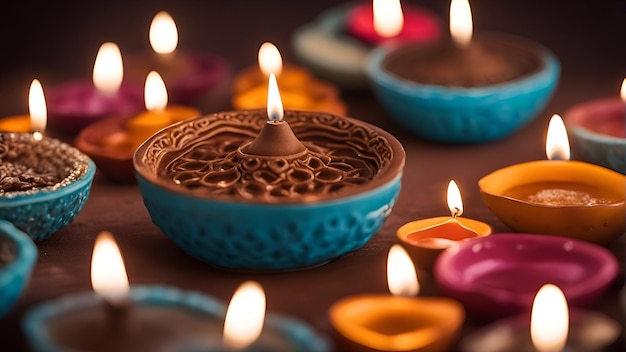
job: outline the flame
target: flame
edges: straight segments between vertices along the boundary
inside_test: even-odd
[[[267,109],[268,119],[271,121],[282,121],[284,113],[282,101],[276,80],[276,76],[272,73],[269,78],[268,89]]]
[[[450,180],[447,191],[447,203],[453,217],[460,216],[463,212],[463,204],[461,194],[459,189],[457,185],[454,180]]]
[[[106,95],[114,95],[119,89],[123,80],[123,63],[121,53],[119,48],[115,43],[107,42],[101,45],[96,56],[93,72],[93,81],[98,91]]]
[[[404,23],[404,19],[401,5],[399,0],[373,0],[373,6],[374,28],[376,33],[381,36],[387,38],[393,37],[399,34],[402,30]]]
[[[549,160],[570,160],[570,148],[566,129],[563,120],[559,115],[556,114],[552,116],[549,124],[546,141],[546,153]]]
[[[149,41],[154,51],[160,54],[167,54],[171,53],[176,49],[178,42],[178,33],[176,25],[173,19],[169,13],[165,11],[161,11],[155,15],[151,23],[149,31]]]
[[[97,236],[93,252],[91,266],[91,279],[93,289],[108,302],[113,305],[118,305],[122,304],[128,299],[129,283],[121,253],[111,233],[104,231]]]
[[[272,72],[277,76],[279,76],[282,70],[282,57],[277,47],[273,44],[269,42],[264,42],[261,46],[258,53],[258,60],[259,66],[264,75],[269,76]]]
[[[259,336],[263,328],[266,305],[266,300],[264,291],[262,287],[259,283],[252,281],[248,281],[241,284],[234,294],[227,309],[224,326],[223,340],[224,344],[228,349],[237,350],[244,349],[255,341]]]
[[[626,78],[624,78],[622,82],[620,93],[621,100],[625,103],[626,103]]]
[[[569,315],[567,301],[562,291],[556,286],[552,284],[545,284],[538,292],[535,297],[532,308],[530,328],[531,338],[534,347],[540,352],[552,352],[561,351],[564,347],[566,343],[569,327]]]
[[[387,278],[389,291],[395,296],[414,296],[418,294],[419,290],[419,284],[414,265],[406,251],[399,245],[396,244],[391,247],[388,255],[387,268]]]
[[[168,101],[168,96],[166,87],[163,80],[159,74],[155,71],[151,71],[148,75],[146,79],[144,91],[144,97],[146,109],[150,111],[161,110],[165,109],[167,105]]]
[[[459,48],[464,48],[470,43],[473,32],[473,26],[471,9],[468,0],[452,0],[450,7],[450,32],[453,40]]]
[[[29,110],[31,126],[31,130],[34,131],[33,137],[37,140],[42,140],[42,132],[45,130],[47,122],[47,110],[45,98],[42,86],[39,80],[35,79],[31,83],[29,90]]]

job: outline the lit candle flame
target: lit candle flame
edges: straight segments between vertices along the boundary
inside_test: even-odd
[[[123,63],[121,53],[119,48],[115,43],[107,42],[101,45],[96,56],[92,75],[94,84],[100,92],[106,95],[114,95],[119,89],[123,80]]]
[[[374,20],[373,24],[376,33],[382,37],[389,38],[396,36],[401,32],[404,24],[404,19],[401,5],[399,0],[373,0],[373,16]]]
[[[471,9],[468,0],[452,0],[450,7],[450,21],[449,23],[451,36],[457,47],[462,48],[466,47],[471,42],[473,31],[473,25]]]
[[[161,11],[155,15],[151,23],[149,31],[149,39],[151,46],[156,53],[163,54],[167,54],[171,53],[176,49],[178,42],[178,33],[176,25],[173,19],[169,13],[164,11]]]
[[[621,100],[625,103],[626,103],[626,78],[624,78],[622,82],[620,93]]]
[[[31,83],[29,90],[29,110],[31,127],[31,131],[33,131],[33,138],[36,140],[40,140],[44,137],[42,134],[46,127],[47,121],[47,110],[45,98],[42,86],[39,80],[35,79]]]
[[[531,338],[534,347],[540,352],[552,352],[561,351],[564,347],[566,343],[569,327],[569,315],[567,301],[562,291],[556,286],[552,284],[545,284],[538,292],[535,297],[532,308],[530,328]]]
[[[144,97],[146,109],[149,111],[162,110],[167,106],[168,100],[168,96],[166,87],[164,82],[160,75],[156,71],[151,71],[148,75],[146,79],[144,91]]]
[[[97,236],[93,252],[91,266],[91,280],[93,289],[106,300],[109,304],[118,306],[124,304],[128,299],[129,286],[128,279],[121,253],[111,233],[104,231]]]
[[[224,326],[223,341],[225,346],[229,349],[238,350],[243,349],[252,344],[260,335],[263,328],[266,306],[266,300],[264,291],[262,287],[259,283],[252,281],[248,281],[241,284],[234,294],[227,309]]]
[[[389,291],[395,296],[403,296],[407,297],[416,296],[419,292],[419,284],[416,272],[415,267],[408,254],[401,245],[396,244],[391,247],[388,255],[387,268],[387,278]]]
[[[272,73],[269,78],[268,89],[267,109],[268,119],[271,121],[282,121],[284,113],[282,101],[276,80],[276,76]]]
[[[549,124],[546,141],[546,153],[549,160],[570,160],[570,151],[569,142],[566,129],[563,120],[559,115],[556,114],[552,116]]]
[[[258,63],[260,68],[264,75],[269,77],[269,75],[273,73],[277,76],[279,76],[282,70],[282,57],[277,47],[273,44],[269,42],[264,42],[261,46],[258,53]]]
[[[457,185],[453,179],[449,183],[447,191],[447,203],[451,213],[453,217],[461,216],[463,212],[463,204],[461,194],[459,189]]]

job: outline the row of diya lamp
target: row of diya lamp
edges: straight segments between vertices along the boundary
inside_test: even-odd
[[[191,255],[216,266],[232,269],[283,270],[317,265],[362,246],[382,226],[398,196],[404,156],[400,143],[388,133],[358,120],[317,112],[287,111],[284,122],[276,81],[270,78],[268,113],[256,110],[213,114],[181,122],[153,135],[145,133],[131,149],[147,138],[134,155],[133,165],[145,203],[155,223],[164,233]],[[492,236],[488,225],[460,217],[461,205],[450,205],[453,217],[421,220],[399,228],[398,237],[424,272],[429,274],[437,257],[434,274],[441,291],[463,303],[441,298],[354,297],[336,303],[330,310],[331,321],[341,336],[355,343],[381,350],[441,349],[450,344],[463,322],[465,309],[474,316],[492,318],[515,314],[530,306],[533,293],[546,282],[559,285],[572,305],[595,304],[618,274],[618,264],[607,250],[579,239],[607,245],[624,232],[624,176],[592,164],[564,161],[542,161],[516,165],[491,173],[478,183],[486,203],[509,227],[520,232],[556,234],[565,238],[517,234]],[[45,172],[9,182],[16,190],[5,191],[3,216],[38,242],[70,222],[78,214],[88,195],[95,167],[89,158],[64,143],[36,134],[4,133],[3,137],[3,167],[21,175],[20,163],[33,170],[45,164]],[[79,299],[73,297],[32,309],[23,326],[35,349],[49,350],[52,345],[98,344],[116,334],[127,336],[131,343],[147,343],[141,336],[147,330],[166,331],[162,342],[172,349],[199,350],[217,348],[203,345],[221,338],[184,337],[195,344],[176,345],[168,327],[150,325],[151,318],[126,317],[127,308],[107,308],[91,294]],[[216,320],[224,307],[200,295],[161,288],[138,288],[120,301],[135,300],[148,317],[176,315],[179,319],[189,320],[176,306]],[[28,238],[9,223],[2,223],[6,238],[18,244],[8,257],[4,273],[9,279],[6,309],[12,304],[28,277],[37,252]],[[585,349],[610,344],[620,334],[614,322],[596,313],[577,312],[570,317],[575,337],[600,329],[602,338],[570,342]],[[268,330],[267,338],[293,344],[285,348],[323,350],[329,345],[304,325],[288,321]],[[524,339],[529,317],[524,316],[515,322],[507,321],[462,342],[463,349],[486,350],[485,340],[494,343],[493,330],[501,337],[503,323],[509,336],[495,340],[506,350]],[[103,335],[75,334],[77,325],[86,326],[105,324]],[[35,90],[40,106],[30,110],[34,118],[46,114],[41,90]],[[56,174],[61,180],[47,186],[43,175]],[[120,293],[114,293],[107,306],[118,306]],[[135,125],[152,127],[151,118],[142,118]],[[127,138],[111,136],[107,143],[116,145]],[[560,349],[562,334],[556,340],[547,350]],[[251,214],[246,224],[239,222],[241,211]],[[41,188],[21,189],[30,183],[42,183]],[[264,337],[252,349],[266,347]],[[274,351],[282,346],[267,342]],[[558,323],[570,320],[559,315]],[[126,119],[122,126],[134,125]],[[164,85],[154,77],[162,91]],[[263,125],[264,115],[271,120]],[[76,343],[75,336],[86,338]],[[170,313],[160,312],[164,305]]]
[[[608,244],[624,232],[624,175],[583,162],[551,160],[519,164],[494,172],[480,180],[479,186],[488,205],[513,230],[557,234],[553,236],[516,233],[491,236],[490,225],[461,217],[463,210],[460,192],[452,181],[447,194],[451,216],[420,220],[403,225],[396,234],[404,247],[392,246],[388,262],[388,284],[393,295],[358,295],[341,299],[330,307],[329,319],[338,333],[336,341],[341,348],[366,347],[376,350],[439,350],[451,347],[464,323],[465,310],[478,321],[506,317],[462,339],[458,347],[467,351],[522,350],[558,351],[567,346],[591,351],[611,346],[620,334],[620,325],[600,313],[574,308],[570,314],[567,302],[577,307],[588,307],[598,301],[618,275],[619,265],[609,250],[589,242]],[[213,265],[233,269],[284,270],[318,265],[363,245],[383,224],[398,196],[404,157],[401,145],[389,133],[357,120],[314,112],[290,111],[285,122],[275,77],[270,75],[267,114],[256,110],[213,114],[175,124],[150,137],[138,150],[134,161],[141,192],[154,222],[186,252]],[[95,292],[66,296],[32,308],[23,320],[23,329],[34,350],[204,350],[281,350],[324,351],[331,348],[327,338],[292,318],[272,316],[264,323],[264,297],[258,283],[244,283],[226,310],[220,302],[199,293],[158,286],[129,288],[119,252],[110,234],[102,234],[94,250],[92,277]],[[46,214],[32,214],[33,205],[45,198],[44,203],[61,202],[65,207],[57,212],[76,215],[87,195],[66,201],[78,184],[88,192],[94,168],[89,159],[64,143],[34,134],[3,134],[3,142],[28,141],[30,146],[58,149],[85,168],[66,185],[9,194],[26,207],[14,206],[11,212],[44,219]],[[30,238],[9,222],[1,221],[2,232],[9,249],[1,274],[10,284],[3,286],[4,309],[9,309],[28,277],[38,253]],[[205,172],[195,169],[214,162],[205,158],[206,150],[224,149],[223,143],[239,146],[225,152],[241,175],[233,189],[249,193],[225,193],[208,180],[203,187],[192,186],[193,177],[223,182],[222,169]],[[555,117],[548,131],[547,154],[567,158],[567,146],[552,146],[566,141],[567,134],[561,120]],[[441,291],[449,297],[415,297],[419,288],[414,261],[424,276],[433,275]],[[285,179],[273,179],[259,192],[253,195],[245,185],[260,170],[264,178],[278,164]],[[340,180],[328,181],[337,170],[337,162],[358,171],[359,177],[345,171]],[[361,149],[345,151],[338,147],[347,134]],[[376,160],[368,166],[347,157],[356,154]],[[319,170],[309,182],[302,165]],[[358,181],[369,168],[377,167],[370,180]],[[300,196],[282,192],[295,186]],[[265,115],[270,120],[261,127],[257,122]],[[248,213],[245,225],[239,221],[242,212]],[[332,184],[328,193],[319,189]],[[215,155],[221,163],[227,155]],[[57,205],[45,204],[44,211]],[[251,164],[261,165],[246,171]]]

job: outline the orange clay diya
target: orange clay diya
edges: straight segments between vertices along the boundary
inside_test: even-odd
[[[259,50],[258,59],[259,65],[245,69],[236,76],[233,83],[233,106],[237,109],[254,109],[266,107],[267,100],[267,83],[270,72],[276,75],[278,84],[281,88],[281,96],[285,109],[293,109],[326,112],[344,116],[347,110],[346,106],[339,98],[339,93],[336,87],[326,82],[314,79],[307,70],[293,65],[287,65],[283,66],[281,54],[273,44],[266,41]]]
[[[463,205],[460,191],[453,179],[449,184],[447,194],[448,207],[451,213],[451,217],[439,217],[423,219],[411,222],[404,225],[398,229],[396,234],[400,242],[410,255],[412,259],[420,269],[431,272],[435,261],[441,252],[458,242],[473,238],[490,235],[493,229],[486,223],[471,219],[461,217],[463,210]]]
[[[389,252],[387,271],[389,289],[393,295],[375,294],[364,294],[343,298],[332,305],[329,312],[330,320],[336,331],[346,339],[346,343],[355,343],[362,347],[384,351],[439,351],[448,349],[454,342],[465,318],[464,307],[458,302],[449,298],[435,297],[413,297],[420,291],[414,266],[405,250],[400,245],[394,245]]]
[[[578,161],[569,161],[569,144],[564,124],[559,116],[555,115],[550,122],[546,147],[549,161],[536,161],[514,165],[496,171],[482,178],[478,183],[483,199],[489,208],[508,226],[516,231],[521,232],[557,235],[579,239],[605,245],[611,242],[624,233],[626,229],[626,208],[625,203],[626,185],[626,176],[602,167]]]
[[[118,182],[135,182],[134,173],[132,163],[132,157],[137,147],[153,134],[165,127],[179,121],[198,116],[202,113],[198,109],[185,106],[167,106],[167,90],[164,83],[159,74],[153,71],[147,77],[145,87],[145,102],[147,110],[131,118],[122,116],[106,119],[90,125],[81,131],[76,140],[76,147],[91,157],[95,162],[99,170],[110,180]]]

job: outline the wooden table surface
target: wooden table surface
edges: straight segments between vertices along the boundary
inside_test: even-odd
[[[241,273],[219,270],[186,255],[151,222],[136,185],[114,185],[97,173],[87,204],[74,222],[39,244],[39,258],[31,280],[14,308],[0,320],[0,351],[25,351],[26,344],[19,328],[19,321],[27,309],[35,304],[73,292],[90,290],[89,267],[94,238],[101,230],[109,230],[116,236],[125,258],[131,284],[163,284],[202,292],[227,301],[240,282],[251,279],[259,281],[266,290],[269,311],[299,317],[332,339],[332,330],[327,317],[327,309],[336,300],[352,294],[386,292],[385,264],[388,248],[396,242],[395,230],[408,221],[449,214],[444,198],[449,179],[456,180],[462,192],[466,210],[464,216],[490,223],[498,233],[510,231],[487,208],[480,197],[476,181],[491,171],[517,163],[544,158],[543,146],[548,119],[553,113],[562,113],[573,104],[593,98],[617,95],[626,70],[626,3],[618,0],[593,2],[524,0],[512,1],[482,0],[472,4],[475,30],[501,31],[521,35],[551,48],[562,62],[562,77],[556,93],[546,109],[526,128],[500,141],[475,145],[443,145],[416,139],[392,121],[370,93],[342,93],[349,108],[348,115],[374,124],[390,132],[403,143],[407,156],[400,198],[382,229],[362,248],[317,268],[300,271],[272,273]],[[89,79],[96,50],[103,41],[118,41],[123,52],[148,50],[147,29],[152,16],[161,9],[169,10],[177,22],[181,38],[180,47],[213,52],[228,60],[236,71],[255,63],[257,49],[264,40],[276,43],[286,61],[295,62],[289,38],[295,28],[314,19],[320,12],[341,2],[328,0],[308,1],[270,0],[264,1],[173,1],[130,2],[111,0],[98,2],[82,1],[51,2],[45,1],[14,2],[2,10],[5,18],[1,23],[0,88],[0,116],[27,111],[27,87],[33,77],[39,77],[45,86],[78,77]],[[625,320],[617,307],[617,293],[623,282],[623,250],[625,242],[623,237],[610,247],[621,259],[622,274],[598,309],[621,321]],[[430,9],[447,20],[448,1],[412,1]],[[424,278],[427,294],[437,293],[429,278]],[[465,333],[475,327],[474,321],[468,320]],[[626,348],[621,342],[613,350]]]

